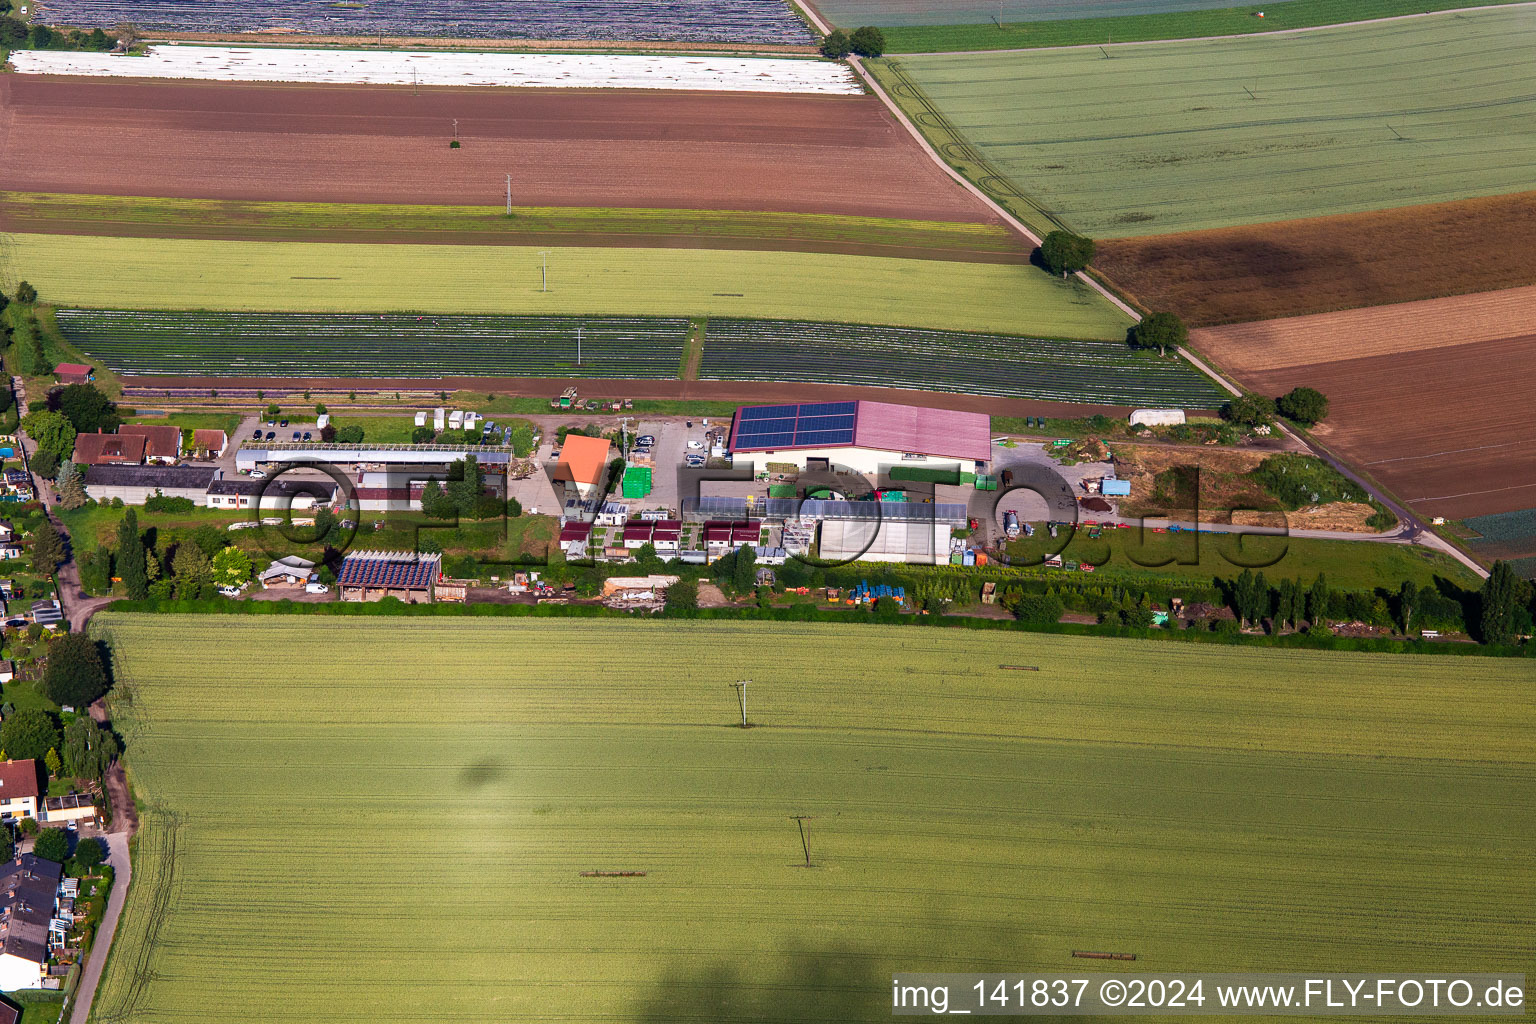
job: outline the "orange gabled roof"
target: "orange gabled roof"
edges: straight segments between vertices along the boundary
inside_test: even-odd
[[[556,478],[581,484],[600,485],[604,478],[612,449],[611,442],[603,438],[593,438],[571,433],[566,436],[556,468]]]

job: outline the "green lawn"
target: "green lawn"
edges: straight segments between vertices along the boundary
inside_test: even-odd
[[[11,234],[0,249],[0,276],[25,276],[51,301],[91,307],[294,311],[515,313],[561,315],[743,316],[811,319],[1031,333],[1066,338],[1121,338],[1129,321],[1106,300],[1080,282],[1060,280],[1033,267],[801,253],[629,248],[554,248],[549,251],[549,291],[541,291],[541,258],[537,250],[522,247],[246,242]]]
[[[693,246],[783,248],[832,244],[883,249],[924,248],[960,260],[976,254],[1022,255],[1019,236],[998,224],[954,223],[796,213],[560,207],[515,207],[511,219],[495,206],[406,205],[278,202],[77,195],[0,191],[0,215],[17,230],[47,233],[86,223],[98,230],[105,224],[124,235],[182,233],[187,237],[324,241],[333,239],[397,241],[418,234],[420,242],[451,234],[484,243],[568,244],[585,235],[596,245],[671,235]]]
[[[910,78],[972,151],[949,154],[962,170],[983,181],[989,167],[1024,195],[1037,207],[1079,232],[1101,238],[1136,236],[1381,209],[1534,189],[1536,181],[1536,95],[1530,91],[1524,57],[1536,43],[1536,23],[1523,11],[1496,9],[1292,35],[1158,43],[1101,50],[1097,47],[900,58],[894,72]],[[942,144],[949,132],[927,118],[929,132]],[[898,101],[920,111],[924,102],[896,91]]]
[[[17,1005],[22,1010],[18,1024],[54,1024],[59,1020],[64,998],[62,992],[46,992],[38,990],[24,990],[5,993],[5,999]]]
[[[95,505],[73,510],[54,509],[56,514],[68,533],[75,551],[81,553],[93,551],[99,542],[104,542],[110,547],[116,547],[116,529],[126,510],[105,505]],[[153,528],[160,530],[184,529],[209,524],[223,528],[232,522],[250,518],[249,510],[235,511],[211,509],[198,507],[187,513],[148,512],[141,506],[135,506],[135,511],[141,532]]]
[[[1008,549],[1015,557],[1037,557],[1059,551],[1065,561],[1087,562],[1098,567],[1095,578],[1178,578],[1208,582],[1214,577],[1235,577],[1247,566],[1261,568],[1273,583],[1286,576],[1309,581],[1323,572],[1335,588],[1361,590],[1383,587],[1394,591],[1405,578],[1426,586],[1439,576],[1467,589],[1476,589],[1482,582],[1470,569],[1447,555],[1420,547],[1377,542],[1268,537],[1200,534],[1162,534],[1134,529],[1105,529],[1098,539],[1090,539],[1084,526],[1068,542],[1037,530],[1036,537],[1013,542]],[[1079,573],[1067,573],[1067,577],[1077,583],[1090,578]],[[1172,563],[1161,566],[1138,564],[1160,562],[1171,557]],[[1063,570],[1035,570],[1054,574]]]
[[[1514,3],[1522,0],[1349,0],[1287,0],[1203,10],[1167,10],[1186,5],[1177,0],[1140,0],[1148,10],[1128,15],[1047,20],[1021,20],[1034,6],[1033,0],[1005,2],[1001,26],[995,20],[999,7],[975,0],[824,0],[816,6],[840,24],[882,24],[889,53],[1052,47],[1272,32],[1360,20],[1412,15],[1467,6]],[[854,21],[837,17],[844,8]]]
[[[278,991],[282,1021],[408,1022],[528,1021],[887,1021],[892,970],[1105,971],[1068,958],[1072,948],[1129,950],[1160,970],[1263,970],[1530,971],[1536,836],[1536,721],[1529,713],[1529,670],[1520,662],[1242,649],[1106,639],[895,628],[593,620],[303,620],[104,614],[91,627],[115,646],[119,690],[111,703],[142,812],[132,888],[94,1015],[120,1024],[241,1021]],[[752,730],[739,731],[733,680],[750,677]],[[810,815],[811,870],[803,862],[794,814]],[[646,871],[637,878],[582,878],[592,871]]]

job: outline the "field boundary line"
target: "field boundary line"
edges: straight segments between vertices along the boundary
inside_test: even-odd
[[[912,136],[923,150],[944,173],[980,200],[1007,224],[1036,246],[1041,244],[1041,238],[1022,221],[1004,208],[942,158],[929,141],[881,85],[874,74],[865,69],[859,56],[850,55],[849,62],[873,92]],[[1133,321],[1139,321],[1140,317],[1135,310],[1099,282],[1081,271],[1074,275],[1103,297]]]
[[[975,56],[1004,53],[1120,48],[1162,44],[1278,37],[1335,29],[1365,26],[1401,21],[1492,10],[1505,10],[1536,7],[1536,0],[1526,2],[1505,4],[1490,4],[1397,15],[1328,24],[1220,35],[1130,41],[1118,43],[1085,43],[1038,47],[1016,47],[980,50],[932,51],[902,52],[901,57],[930,57]]]

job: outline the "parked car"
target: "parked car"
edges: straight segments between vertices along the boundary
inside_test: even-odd
[[[301,432],[296,430],[292,432],[292,441],[299,441],[301,438]]]
[[[324,594],[330,592],[327,584],[312,582],[307,584],[305,588],[306,593],[315,594]]]
[[[638,437],[636,443],[639,446],[643,446],[648,447],[654,445],[655,439],[653,435],[648,434]]]
[[[219,588],[219,593],[228,598],[238,598],[242,592],[241,588],[233,586],[225,586]]]
[[[262,439],[262,431],[258,428],[253,432],[252,439],[258,441]]]
[[[266,426],[271,427],[276,426],[276,421],[270,419],[266,421]]]
[[[287,428],[289,425],[289,421],[286,419],[282,419],[279,424],[280,427]]]
[[[302,441],[310,441],[312,438],[312,434],[308,431],[304,431],[302,437]]]
[[[255,469],[249,473],[250,478],[255,479],[264,479],[267,475],[263,470]]]
[[[265,440],[270,441],[274,440],[276,436],[275,431],[268,430],[265,435]]]
[[[691,440],[687,442],[687,448],[691,450],[701,450],[704,446],[702,442],[695,440]]]

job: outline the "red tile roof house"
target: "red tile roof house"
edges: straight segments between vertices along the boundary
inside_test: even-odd
[[[0,817],[28,818],[37,816],[38,797],[42,794],[37,761],[32,759],[0,761]]]
[[[81,384],[90,382],[94,380],[93,368],[85,364],[61,363],[55,367],[55,376],[58,383],[65,384]]]
[[[181,458],[181,428],[170,425],[148,424],[125,424],[118,429],[119,435],[143,435],[146,439],[145,459],[149,464],[176,464]]]
[[[220,429],[196,429],[193,433],[192,449],[199,458],[217,458],[225,452],[228,444],[228,438],[226,432]]]
[[[147,439],[141,435],[109,434],[98,432],[78,435],[73,460],[77,465],[142,465],[145,459]]]

